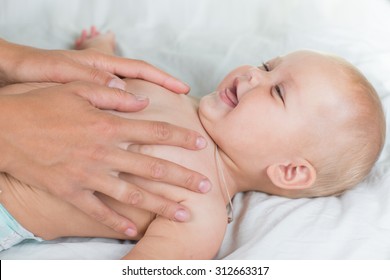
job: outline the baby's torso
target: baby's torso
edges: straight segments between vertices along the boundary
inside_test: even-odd
[[[196,224],[205,220],[212,224],[213,219],[219,221],[226,220],[225,202],[219,184],[218,176],[215,166],[214,153],[215,145],[202,126],[197,113],[198,102],[190,97],[182,95],[178,95],[152,83],[141,80],[126,79],[127,91],[135,94],[147,96],[150,101],[149,106],[143,110],[138,112],[122,113],[124,112],[110,112],[123,118],[167,122],[175,125],[194,130],[198,132],[205,137],[208,143],[205,149],[198,151],[187,150],[179,147],[159,145],[148,145],[144,146],[137,143],[127,143],[123,146],[128,148],[129,152],[140,152],[151,156],[168,160],[200,173],[208,177],[212,184],[212,188],[210,192],[206,194],[202,194],[190,191],[184,188],[154,181],[150,181],[128,174],[120,174],[121,178],[152,192],[161,195],[174,201],[179,202],[190,209],[192,221],[197,220]],[[134,208],[126,206],[125,209],[121,207],[117,209],[123,211],[136,225],[141,237],[156,216],[154,214]],[[30,84],[22,84],[9,86],[6,93],[20,93],[42,87],[51,86],[55,84],[32,83]],[[104,200],[109,200],[111,199],[103,195],[99,196]],[[2,94],[2,89],[0,89],[0,94]]]
[[[155,145],[138,145],[138,143],[129,143],[128,150],[132,152],[138,152],[171,161],[198,172],[208,177],[213,186],[212,190],[207,194],[201,194],[187,190],[181,187],[173,186],[159,182],[149,181],[129,174],[121,175],[121,177],[146,189],[183,204],[190,208],[191,214],[196,215],[198,206],[200,209],[204,203],[213,204],[217,207],[225,206],[219,184],[218,175],[215,169],[214,153],[215,145],[202,126],[198,116],[198,101],[188,96],[175,94],[161,87],[151,83],[140,80],[130,80],[127,81],[127,91],[137,94],[143,95],[148,97],[150,101],[149,106],[144,110],[134,113],[124,113],[114,112],[117,116],[133,119],[160,121],[190,129],[198,132],[205,137],[208,143],[206,148],[200,151],[187,150],[183,148],[173,146]],[[145,225],[146,227],[140,231],[146,230],[148,223],[145,216],[138,217],[141,226]],[[213,219],[209,216],[204,216],[203,219]]]

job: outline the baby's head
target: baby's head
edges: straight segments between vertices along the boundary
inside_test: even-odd
[[[385,119],[380,101],[374,89],[364,76],[353,66],[340,58],[310,51],[299,51],[272,60],[259,67],[243,66],[236,69],[227,75],[218,87],[216,92],[202,98],[199,111],[201,121],[207,131],[219,147],[240,190],[256,190],[291,197],[311,197],[338,194],[357,184],[368,174],[379,155],[384,143],[385,131]]]

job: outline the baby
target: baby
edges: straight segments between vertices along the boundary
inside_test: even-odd
[[[123,142],[124,150],[152,155],[178,163],[208,176],[214,187],[208,194],[200,194],[160,182],[148,181],[129,174],[112,174],[183,204],[191,210],[192,218],[188,223],[179,223],[120,203],[102,194],[98,194],[100,198],[118,212],[136,222],[139,229],[136,246],[123,258],[128,259],[211,259],[216,255],[222,242],[228,222],[233,219],[231,203],[232,198],[237,192],[256,191],[293,198],[337,195],[352,187],[365,178],[380,154],[385,138],[385,120],[380,101],[374,89],[356,68],[340,58],[311,51],[297,51],[271,60],[259,66],[241,66],[228,74],[213,93],[203,97],[200,102],[188,96],[176,95],[157,85],[141,80],[126,80],[128,91],[148,97],[150,104],[144,111],[133,113],[111,112],[126,118],[164,121],[198,131],[208,139],[208,148],[196,153],[178,147],[160,146],[142,146]],[[47,240],[65,236],[89,236],[128,239],[128,237],[115,232],[91,219],[74,207],[44,192],[24,184],[6,174],[0,176],[1,195],[0,200],[5,219],[31,238]],[[115,46],[113,33],[102,35],[96,32],[89,34],[84,33],[77,41],[77,49],[90,47],[111,53]],[[15,94],[38,87],[56,85],[29,84],[13,86]]]

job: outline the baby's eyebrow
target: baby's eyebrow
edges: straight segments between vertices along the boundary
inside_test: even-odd
[[[278,64],[279,64],[282,59],[282,58],[281,56],[277,56],[267,62],[268,63],[273,65]]]
[[[269,67],[267,62],[262,62],[261,65],[257,66],[257,68],[259,68],[261,70],[269,71]]]
[[[281,59],[282,59],[281,56],[277,56],[267,61],[261,63],[261,65],[257,66],[259,69],[263,69],[265,68],[268,72],[267,68],[273,67],[272,68],[277,64],[279,64]]]

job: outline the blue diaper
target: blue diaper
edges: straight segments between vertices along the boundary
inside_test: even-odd
[[[7,249],[27,239],[39,241],[43,241],[43,239],[36,237],[30,232],[23,228],[10,214],[0,203],[0,251]]]

